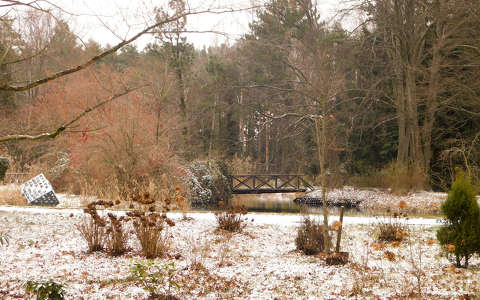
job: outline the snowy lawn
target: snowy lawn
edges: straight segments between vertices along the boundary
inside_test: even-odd
[[[350,253],[350,262],[343,266],[327,266],[321,258],[306,256],[296,250],[294,241],[301,217],[297,215],[265,214],[247,214],[248,224],[243,233],[230,234],[216,230],[216,221],[213,213],[190,213],[191,220],[181,220],[181,214],[170,214],[177,224],[168,231],[173,241],[168,257],[156,260],[159,264],[174,263],[174,270],[170,279],[178,284],[179,288],[171,288],[170,293],[182,299],[297,299],[394,298],[413,296],[430,299],[461,299],[465,296],[480,297],[479,258],[473,259],[469,269],[455,269],[443,255],[435,239],[437,219],[409,219],[410,237],[399,245],[376,243],[373,230],[375,219],[362,217],[345,217],[342,250]],[[131,276],[131,268],[135,262],[143,260],[139,251],[140,247],[135,238],[130,238],[131,251],[122,256],[113,258],[103,253],[87,254],[87,245],[75,227],[84,217],[81,210],[0,206],[0,231],[9,235],[9,245],[0,246],[0,299],[26,298],[23,284],[28,280],[45,280],[52,279],[65,285],[67,299],[146,299],[148,294],[137,280]],[[336,221],[337,217],[332,216],[330,222]]]

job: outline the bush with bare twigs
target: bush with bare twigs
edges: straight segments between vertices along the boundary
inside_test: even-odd
[[[127,250],[127,246],[128,236],[127,232],[124,227],[128,219],[123,216],[119,217],[115,216],[112,212],[107,214],[109,221],[108,226],[106,230],[106,236],[105,243],[106,251],[112,256],[118,256],[124,254]]]
[[[309,217],[304,217],[301,225],[298,229],[297,236],[295,240],[296,248],[302,252],[307,255],[314,255],[320,253],[324,251],[324,238],[323,225],[319,224],[316,220],[312,219]],[[331,246],[330,236],[329,241]]]
[[[214,213],[218,224],[218,228],[224,230],[231,232],[240,232],[244,229],[246,225],[244,217],[248,212],[246,206],[227,206],[224,210]],[[220,202],[218,206],[223,207],[223,202]]]
[[[97,201],[90,203],[86,209],[84,209],[84,213],[90,216],[89,220],[87,220],[81,224],[76,226],[77,229],[88,244],[89,252],[101,251],[105,250],[104,249],[107,228],[106,230],[107,223],[105,219],[99,216],[97,210],[97,206],[110,207],[114,205],[112,201]]]
[[[377,221],[374,226],[374,230],[376,237],[379,241],[390,242],[400,242],[404,240],[408,235],[408,215],[400,210],[407,208],[405,201],[401,201],[398,206],[399,211],[395,212],[389,212],[389,215],[381,217],[377,217]]]
[[[168,236],[167,228],[175,225],[174,221],[167,217],[166,212],[169,211],[172,203],[172,196],[166,194],[164,198],[160,198],[159,201],[153,198],[149,192],[145,192],[141,193],[135,193],[131,196],[131,200],[137,204],[139,208],[126,214],[133,219],[133,225],[135,232],[135,234],[139,241],[141,246],[143,255],[147,258],[152,258],[164,256],[170,245],[170,240]],[[156,202],[160,202],[161,207],[161,213],[156,212]],[[174,198],[179,195],[180,190],[176,188]]]
[[[121,255],[127,251],[128,232],[125,228],[131,219],[133,224],[134,233],[140,243],[142,252],[147,258],[153,258],[163,256],[169,248],[170,242],[167,230],[168,226],[174,226],[175,224],[166,214],[174,203],[178,206],[186,200],[182,193],[180,186],[174,189],[160,188],[153,184],[142,186],[138,184],[127,198],[130,202],[129,208],[133,210],[128,212],[126,217],[122,216],[118,217],[114,213],[110,212],[103,216],[100,216],[97,211],[97,207],[109,208],[115,205],[121,205],[121,201],[117,199],[114,204],[112,201],[100,201],[90,202],[84,212],[90,216],[89,220],[82,224],[77,226],[77,228],[87,242],[90,252],[106,250],[109,255],[116,256]]]
[[[143,255],[147,258],[154,258],[163,256],[168,249],[170,243],[167,231],[165,225],[172,226],[176,224],[165,215],[167,214],[161,214],[153,212],[138,212],[129,212],[128,215],[134,219],[133,224],[135,231],[135,233],[141,245]]]

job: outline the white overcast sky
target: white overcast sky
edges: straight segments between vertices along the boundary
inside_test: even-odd
[[[142,29],[146,23],[152,24],[153,8],[164,5],[167,0],[50,0],[49,2],[59,6],[72,15],[65,13],[63,15],[71,25],[73,31],[83,40],[93,39],[104,46],[108,43],[112,45]],[[253,19],[255,15],[253,11],[238,12],[221,14],[205,14],[189,16],[187,20],[189,30],[200,31],[218,31],[226,33],[228,37],[210,33],[195,33],[187,34],[187,40],[200,49],[206,46],[219,45],[227,41],[231,44],[248,31],[248,25]],[[196,10],[204,10],[210,8],[240,9],[262,4],[266,0],[189,0],[187,5]],[[339,1],[333,0],[320,0],[319,10],[326,20],[332,17],[339,5]],[[145,36],[137,41],[136,45],[140,48],[153,40],[153,36]]]

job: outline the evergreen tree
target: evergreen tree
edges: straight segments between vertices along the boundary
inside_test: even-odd
[[[447,199],[441,206],[442,211],[446,217],[447,225],[441,228],[437,233],[437,237],[441,245],[447,245],[448,250],[455,254],[456,264],[459,268],[461,265],[461,260],[464,259],[464,267],[468,267],[469,258],[475,253],[480,253],[480,210],[476,198],[476,188],[471,182],[470,176],[465,175],[463,171],[459,170],[455,181],[452,186]]]

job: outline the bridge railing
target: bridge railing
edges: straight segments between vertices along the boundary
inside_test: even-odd
[[[232,175],[231,180],[232,192],[237,194],[248,193],[270,193],[293,192],[304,192],[313,188],[303,177],[305,176],[301,174],[239,174],[237,175]]]

